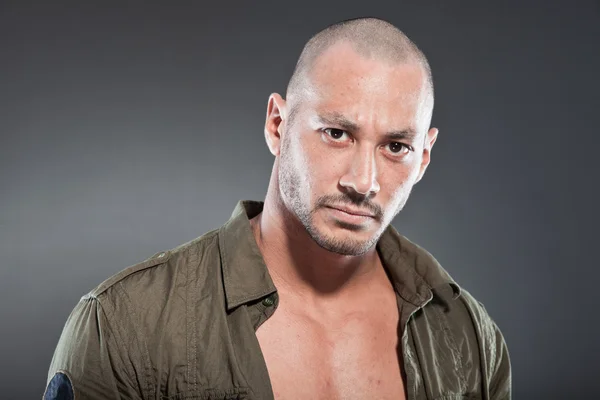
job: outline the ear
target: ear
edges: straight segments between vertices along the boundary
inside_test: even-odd
[[[425,144],[423,150],[422,159],[421,163],[418,177],[415,184],[421,180],[430,162],[431,150],[437,138],[439,131],[437,128],[431,128],[428,132],[425,139]]]
[[[283,123],[287,117],[286,101],[277,93],[273,93],[269,97],[264,132],[267,145],[274,156],[278,156],[280,152],[281,137],[283,132]]]

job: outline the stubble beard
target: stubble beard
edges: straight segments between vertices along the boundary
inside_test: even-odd
[[[289,145],[290,137],[283,140],[279,161],[278,175],[279,187],[283,203],[286,207],[300,222],[304,227],[309,236],[321,247],[326,250],[342,255],[351,256],[359,256],[365,254],[375,246],[385,229],[382,229],[367,240],[356,240],[348,237],[342,238],[334,237],[325,234],[317,229],[314,222],[314,217],[316,213],[321,207],[317,206],[322,202],[318,198],[316,208],[310,209],[306,206],[307,202],[302,201],[301,184],[301,178],[298,172],[294,167],[290,152]],[[402,209],[406,200],[405,198],[400,204],[394,216]],[[349,225],[346,229],[351,230]]]

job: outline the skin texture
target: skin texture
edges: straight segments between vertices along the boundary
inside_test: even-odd
[[[280,296],[280,303],[276,313],[259,328],[257,336],[265,357],[275,395],[279,399],[306,398],[398,398],[404,391],[398,344],[398,313],[395,295],[375,248],[376,241],[405,204],[413,187],[422,177],[429,163],[431,150],[438,133],[436,128],[429,129],[433,101],[422,66],[412,62],[394,63],[364,56],[356,52],[352,45],[343,41],[333,45],[319,56],[299,93],[288,93],[288,102],[275,92],[269,98],[265,128],[265,138],[275,160],[263,211],[251,221],[253,232]],[[356,216],[334,209],[345,207],[371,216]],[[293,121],[288,118],[291,107],[295,108]]]

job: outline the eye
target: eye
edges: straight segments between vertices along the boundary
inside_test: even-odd
[[[402,155],[406,154],[410,151],[412,151],[412,149],[408,146],[402,143],[398,142],[392,142],[387,145],[387,147],[392,154],[397,155]]]
[[[348,136],[346,132],[340,129],[332,128],[327,128],[322,130],[331,138],[337,141],[341,140],[344,136]]]

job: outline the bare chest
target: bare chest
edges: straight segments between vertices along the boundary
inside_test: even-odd
[[[309,316],[284,308],[279,310],[257,330],[257,336],[266,363],[274,394],[276,400],[282,400],[303,398],[318,399],[363,399],[367,398],[388,399],[405,399],[404,384],[399,354],[398,325],[398,313],[394,303],[382,309],[373,308],[370,312],[362,311],[351,313],[340,319],[336,319],[330,323],[317,322]]]

